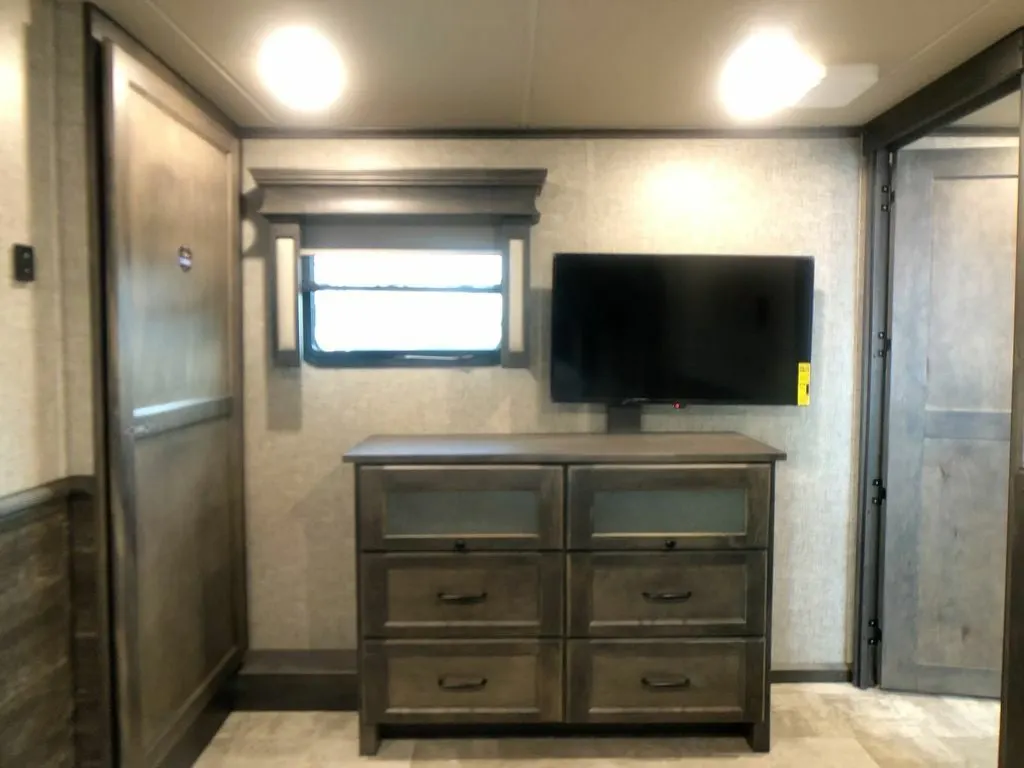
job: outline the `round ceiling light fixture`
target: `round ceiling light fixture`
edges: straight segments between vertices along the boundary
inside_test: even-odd
[[[808,54],[788,32],[775,28],[754,33],[739,45],[728,58],[720,79],[720,96],[725,107],[732,116],[741,120],[758,120],[795,105],[825,78],[826,68]]]
[[[262,43],[258,57],[258,72],[265,86],[271,94],[290,109],[300,112],[324,111],[339,99],[347,83],[347,73],[337,49],[326,37],[313,28],[302,26],[289,26],[277,29],[268,35]]]

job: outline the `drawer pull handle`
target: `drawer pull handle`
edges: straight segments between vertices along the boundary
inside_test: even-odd
[[[444,603],[462,605],[468,605],[477,604],[485,602],[488,596],[488,592],[482,592],[474,594],[466,594],[439,592],[436,597],[440,602]]]
[[[454,550],[461,552],[466,550],[467,546],[465,541],[461,539],[457,539],[454,543]]]
[[[477,691],[482,689],[486,686],[488,681],[486,677],[461,679],[444,676],[438,679],[438,687],[444,690],[462,692]]]
[[[671,690],[686,689],[690,687],[691,683],[690,679],[685,677],[674,679],[651,679],[644,676],[640,681],[645,688],[656,690]]]
[[[666,603],[678,603],[685,602],[691,599],[693,594],[692,591],[680,592],[671,592],[653,593],[644,591],[642,594],[645,600],[649,602]]]
[[[677,544],[676,540],[672,539],[667,539],[664,543],[665,548],[671,550],[676,548]]]

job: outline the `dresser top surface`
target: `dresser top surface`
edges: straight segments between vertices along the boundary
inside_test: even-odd
[[[358,464],[400,464],[621,463],[711,463],[766,462],[786,459],[785,452],[736,432],[689,432],[679,433],[606,434],[602,433],[447,435],[374,435],[358,444],[344,456],[345,461]]]

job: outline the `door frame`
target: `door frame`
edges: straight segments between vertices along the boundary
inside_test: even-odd
[[[857,562],[855,620],[852,630],[854,683],[863,688],[877,685],[883,628],[879,626],[883,581],[884,534],[889,373],[888,356],[891,340],[894,178],[898,151],[923,136],[940,131],[951,122],[1024,88],[1024,27],[957,67],[866,125],[862,142],[867,161],[866,213],[867,233],[863,277]],[[1018,200],[1019,219],[1018,234],[1010,466],[1007,569],[1000,758],[1000,766],[1024,763],[1024,532],[1024,399],[1024,154],[1022,150]],[[1024,148],[1024,114],[1018,131],[1009,130],[1003,135],[1020,137]]]
[[[857,569],[853,642],[852,680],[859,688],[877,686],[880,661],[879,644],[881,640],[880,609],[882,602],[882,554],[884,550],[884,487],[888,445],[886,436],[888,417],[889,383],[887,359],[891,337],[891,283],[892,265],[891,250],[893,218],[890,214],[894,197],[892,182],[895,176],[896,153],[883,148],[870,154],[867,176],[867,253],[864,261],[861,342],[861,392],[859,437],[860,457],[858,472]]]

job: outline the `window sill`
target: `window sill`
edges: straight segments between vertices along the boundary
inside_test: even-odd
[[[329,352],[307,347],[304,354],[305,362],[315,367],[326,368],[455,368],[494,367],[501,365],[501,355],[500,350],[481,352],[415,352],[405,353],[383,352]]]

